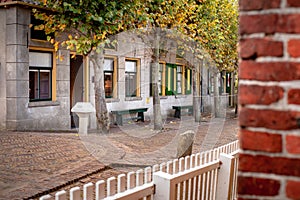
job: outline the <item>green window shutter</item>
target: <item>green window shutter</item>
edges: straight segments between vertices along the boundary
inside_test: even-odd
[[[171,64],[166,64],[166,91],[166,95],[172,95],[176,94],[176,91],[174,91],[175,87],[174,89],[174,76],[176,76],[176,74],[174,73],[176,66],[177,65]]]

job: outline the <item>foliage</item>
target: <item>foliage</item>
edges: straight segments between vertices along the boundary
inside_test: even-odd
[[[54,33],[54,37],[52,38],[48,35],[48,40],[52,42],[57,50],[60,44],[71,50],[76,50],[76,52],[81,54],[86,55],[107,43],[109,36],[114,35],[127,29],[133,29],[142,26],[146,19],[140,14],[143,7],[138,0],[123,0],[113,1],[99,0],[95,1],[91,0],[81,0],[77,1],[69,0],[45,0],[40,4],[47,8],[51,8],[52,12],[39,11],[35,10],[35,18],[45,21],[45,24],[39,26],[38,29],[45,30],[46,34]],[[68,33],[67,36],[60,34],[62,33]]]
[[[209,54],[215,62],[219,70],[234,71],[237,67],[237,63],[238,57],[237,52],[238,30],[238,4],[237,0],[203,0],[199,1],[195,1],[194,14],[190,16],[189,22],[187,24],[187,29],[195,40],[200,42],[203,48],[207,50]]]

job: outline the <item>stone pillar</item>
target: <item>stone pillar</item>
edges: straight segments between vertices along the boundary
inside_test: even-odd
[[[28,33],[30,21],[30,10],[17,7],[11,7],[6,10],[6,63],[2,63],[6,66],[6,97],[7,117],[7,129],[11,129],[13,130],[20,129],[26,121],[27,117],[26,112],[29,96],[29,70],[28,65],[29,61],[28,46]]]

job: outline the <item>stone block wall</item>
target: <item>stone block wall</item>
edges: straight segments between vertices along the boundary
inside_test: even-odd
[[[242,151],[240,155],[238,185],[239,199],[300,199],[300,81],[300,0],[240,0],[240,53],[239,76],[240,80],[239,91],[239,105],[240,142]]]

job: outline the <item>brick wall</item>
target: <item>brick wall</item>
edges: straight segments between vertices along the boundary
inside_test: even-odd
[[[239,94],[239,110],[240,140],[242,152],[240,156],[238,193],[240,199],[300,199],[300,0],[239,0],[240,6],[240,62],[239,75],[240,79]]]

